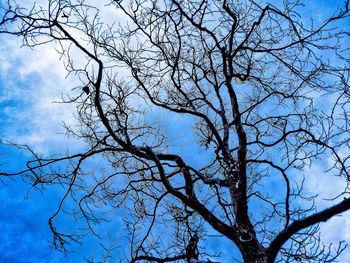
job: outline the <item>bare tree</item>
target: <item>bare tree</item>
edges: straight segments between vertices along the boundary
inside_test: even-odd
[[[2,171],[2,176],[24,176],[35,186],[57,184],[65,186],[65,193],[56,211],[49,220],[56,249],[65,249],[69,242],[79,240],[75,234],[62,232],[53,221],[63,210],[64,202],[69,199],[76,201],[78,218],[87,224],[89,233],[97,234],[94,225],[104,219],[97,210],[103,203],[113,210],[124,206],[129,214],[124,218],[130,245],[129,254],[123,260],[131,262],[211,262],[205,250],[206,234],[212,229],[232,242],[239,250],[244,262],[334,262],[346,246],[341,242],[335,247],[325,245],[319,237],[319,224],[349,209],[350,202],[348,198],[349,166],[349,51],[346,43],[350,34],[339,24],[349,16],[349,0],[341,4],[329,18],[321,22],[306,19],[303,15],[303,4],[297,0],[276,1],[272,4],[253,0],[221,1],[133,0],[128,1],[112,0],[105,4],[118,15],[123,14],[121,24],[109,24],[100,14],[99,8],[82,0],[50,0],[26,10],[12,0],[4,4],[0,32],[22,37],[25,46],[33,47],[52,42],[58,44],[68,73],[77,77],[81,82],[79,95],[73,92],[65,102],[77,105],[77,127],[66,127],[68,133],[87,143],[90,148],[85,152],[45,157],[33,152],[34,159],[27,163],[28,169],[12,173]],[[314,202],[315,195],[305,195],[303,174],[321,160],[331,162],[329,169],[319,176],[339,176],[344,178],[344,191],[334,193],[334,198],[327,209],[318,210]],[[179,145],[169,131],[178,127],[186,127],[180,121],[189,122],[187,145]],[[97,156],[110,165],[105,171],[97,171],[86,166],[90,159]],[[155,114],[175,119],[171,128],[167,127]],[[78,64],[73,58],[73,53],[81,56]]]

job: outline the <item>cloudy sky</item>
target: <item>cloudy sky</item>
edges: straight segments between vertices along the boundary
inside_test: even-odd
[[[72,77],[68,77],[53,44],[48,44],[32,49],[21,47],[21,40],[13,36],[0,35],[0,131],[2,140],[31,145],[34,150],[44,154],[50,154],[64,151],[68,145],[71,151],[77,151],[84,148],[83,144],[65,136],[62,122],[69,124],[74,124],[74,108],[65,104],[54,103],[60,100],[62,95],[70,91],[78,82]],[[41,192],[34,190],[19,178],[0,178],[0,262],[81,262],[84,257],[99,259],[103,251],[96,245],[99,241],[95,239],[85,239],[83,246],[74,246],[75,252],[65,255],[49,248],[50,242],[52,238],[47,221],[53,212],[62,194],[62,190],[58,187]],[[344,178],[332,178],[332,188],[329,187],[329,178],[318,176],[324,172],[325,167],[320,163],[307,172],[309,189],[320,193],[320,197],[324,198],[331,198],[335,189],[344,189]],[[344,213],[321,226],[323,239],[327,242],[335,243],[340,240],[350,241],[350,226],[349,213]],[[23,166],[23,162],[28,156],[6,145],[0,145],[1,165],[10,171]],[[305,13],[312,12],[315,17],[321,19],[330,7],[330,1],[309,1],[310,5],[305,7]],[[118,225],[121,219],[119,218],[104,231],[122,231]],[[104,9],[103,17],[109,19],[116,19],[112,9]],[[350,249],[347,249],[342,258],[341,262],[346,262],[346,258],[350,258]],[[224,252],[226,247],[231,249],[230,242],[224,242],[220,244]],[[224,253],[224,257],[229,258],[231,253]],[[318,205],[325,206],[321,198]],[[333,2],[332,7],[337,4]]]

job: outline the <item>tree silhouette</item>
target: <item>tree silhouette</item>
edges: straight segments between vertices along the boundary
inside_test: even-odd
[[[70,241],[79,241],[77,234],[65,233],[54,224],[55,218],[64,211],[64,202],[69,199],[77,203],[77,218],[88,225],[88,233],[96,234],[94,225],[104,221],[97,210],[105,203],[111,210],[123,207],[129,212],[125,216],[130,252],[123,260],[130,262],[211,262],[205,250],[206,236],[209,230],[229,239],[240,252],[244,262],[334,262],[345,247],[341,241],[336,247],[324,245],[319,236],[319,224],[349,209],[348,189],[349,175],[349,51],[346,44],[350,33],[338,23],[349,17],[349,0],[345,1],[329,18],[321,22],[309,20],[303,16],[305,8],[301,2],[288,0],[271,4],[253,0],[221,1],[134,0],[130,1],[112,0],[105,3],[120,19],[120,25],[100,17],[100,8],[81,0],[51,0],[26,10],[12,1],[4,2],[0,32],[21,37],[25,46],[33,47],[55,42],[59,47],[68,73],[76,76],[82,83],[64,102],[76,104],[78,127],[66,127],[68,133],[90,145],[86,152],[45,157],[33,152],[34,159],[27,162],[27,169],[13,173],[2,171],[2,176],[22,176],[30,179],[34,186],[57,184],[65,186],[65,193],[56,211],[49,220],[55,248],[64,250]],[[314,200],[317,194],[304,191],[304,174],[320,161],[330,165],[319,177],[337,176],[344,177],[344,191],[335,190],[333,202],[325,210],[317,210]],[[110,165],[103,171],[97,171],[85,164],[97,156]],[[173,135],[181,129],[186,129],[187,138],[177,138]],[[73,58],[72,53],[81,55],[78,63]]]

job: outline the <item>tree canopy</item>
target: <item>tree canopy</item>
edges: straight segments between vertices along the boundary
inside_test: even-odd
[[[123,0],[106,1],[103,5],[83,0],[51,0],[23,5],[10,0],[3,4],[0,33],[20,37],[24,46],[38,48],[51,42],[55,43],[68,74],[80,81],[80,85],[72,87],[72,91],[63,97],[63,102],[76,106],[76,125],[65,126],[67,134],[86,144],[86,151],[73,153],[68,152],[47,156],[33,151],[29,144],[24,147],[33,154],[25,169],[11,173],[4,168],[0,175],[10,177],[21,176],[35,187],[62,185],[65,191],[55,213],[48,219],[55,249],[66,250],[72,241],[79,242],[79,235],[92,234],[98,236],[96,225],[104,222],[107,212],[124,211],[125,236],[129,239],[119,260],[128,262],[214,262],[216,256],[205,253],[208,232],[228,238],[239,251],[244,262],[334,262],[346,246],[341,241],[338,246],[325,245],[319,235],[319,224],[350,209],[349,188],[350,165],[349,73],[349,0],[343,2],[323,20],[309,18],[307,2],[290,0],[269,2],[250,0],[229,1]],[[329,188],[333,177],[344,177],[344,189],[334,189],[334,197],[324,209],[316,206],[317,193],[307,189],[308,176],[320,162],[324,165],[319,177],[329,178]],[[86,226],[86,230],[58,229],[55,219],[62,213],[73,213],[77,221]],[[115,19],[110,21],[100,13],[107,8],[115,13]],[[88,164],[97,159],[104,165],[104,170]],[[75,203],[71,211],[64,210],[67,201]],[[118,244],[118,235],[111,238]]]

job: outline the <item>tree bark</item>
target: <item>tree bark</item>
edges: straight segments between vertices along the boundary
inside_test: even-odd
[[[260,244],[256,242],[250,242],[253,244],[245,244],[245,246],[243,250],[241,250],[242,255],[244,262],[245,263],[274,263],[269,261],[267,253],[265,248]]]

